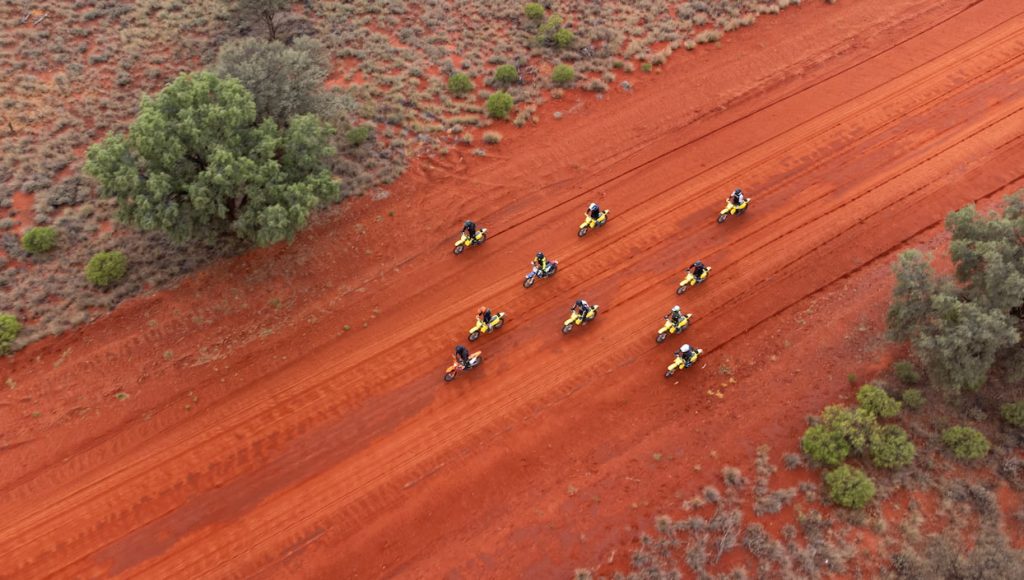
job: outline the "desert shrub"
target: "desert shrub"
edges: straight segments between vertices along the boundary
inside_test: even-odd
[[[905,360],[901,360],[894,363],[892,368],[895,375],[898,380],[905,385],[913,385],[920,382],[920,375],[916,370],[911,362]]]
[[[1002,405],[1000,409],[1001,415],[1004,421],[1015,427],[1024,428],[1024,401],[1019,401]]]
[[[358,147],[367,141],[371,133],[371,127],[366,125],[350,128],[345,134],[346,140],[351,147]]]
[[[242,31],[257,30],[266,35],[268,40],[274,41],[278,36],[278,30],[281,20],[282,13],[286,11],[291,3],[290,0],[224,0],[230,7],[229,19],[237,22]]]
[[[98,287],[105,288],[115,284],[127,274],[127,259],[123,253],[118,251],[96,253],[88,262],[85,269],[85,277],[89,282]]]
[[[52,227],[33,227],[26,232],[21,239],[21,244],[25,251],[31,254],[39,254],[51,251],[56,245],[58,234],[56,230]]]
[[[648,73],[653,71],[653,64],[649,62],[645,62],[641,64],[641,70],[642,72],[646,72]]]
[[[853,509],[861,509],[874,497],[876,490],[874,483],[862,470],[843,465],[825,474],[824,479],[830,500],[838,506]]]
[[[850,409],[837,404],[824,408],[819,424],[808,427],[801,441],[801,448],[812,460],[821,465],[831,467],[839,464],[851,454],[862,451],[867,446],[870,436],[877,428],[877,420],[873,414],[862,408]]]
[[[856,396],[860,408],[864,409],[877,417],[884,418],[891,418],[897,416],[900,412],[902,406],[900,402],[892,398],[882,389],[873,385],[863,385]]]
[[[991,445],[982,433],[970,427],[962,426],[954,426],[944,430],[941,435],[942,442],[958,459],[965,460],[979,459],[987,455]]]
[[[11,347],[18,334],[22,328],[22,326],[15,316],[4,313],[0,313],[0,354],[7,354],[11,351]]]
[[[564,28],[554,33],[554,44],[559,48],[568,48],[573,44],[575,37],[572,31]]]
[[[524,5],[524,12],[527,18],[535,23],[539,23],[544,19],[545,11],[544,7],[539,3],[531,2]]]
[[[463,96],[471,92],[474,88],[473,83],[467,75],[463,73],[455,73],[450,76],[448,82],[448,89],[451,94],[458,96]]]
[[[493,83],[499,86],[507,86],[520,82],[519,73],[513,65],[509,64],[503,64],[496,69]]]
[[[557,86],[562,87],[566,87],[572,84],[575,80],[575,71],[572,66],[565,64],[559,64],[552,68],[551,81]]]
[[[501,133],[490,131],[483,133],[483,139],[484,143],[492,145],[500,143],[502,139]]]
[[[101,196],[117,198],[119,220],[145,230],[163,229],[177,242],[231,235],[263,247],[293,237],[308,224],[310,213],[326,201],[338,198],[339,186],[324,163],[335,151],[329,144],[332,129],[310,114],[291,118],[287,127],[282,129],[271,119],[259,121],[253,96],[235,79],[221,79],[208,72],[181,75],[154,98],[143,98],[139,114],[126,135],[113,135],[89,149],[85,171],[99,181]]]
[[[918,327],[929,311],[930,298],[938,292],[939,288],[932,269],[925,256],[920,251],[913,249],[900,253],[893,267],[896,282],[893,292],[893,298],[887,313],[887,331],[893,340],[907,340],[914,336]]]
[[[497,119],[507,119],[514,103],[513,97],[504,91],[500,91],[489,96],[486,102],[486,109],[489,117]]]
[[[304,36],[288,46],[278,41],[271,42],[256,38],[237,39],[224,44],[220,49],[214,69],[219,76],[237,79],[252,95],[259,119],[271,117],[281,126],[287,125],[293,116],[313,113],[322,115],[328,107],[328,97],[323,91],[323,84],[330,71],[330,63],[324,50],[318,41]]]
[[[895,469],[906,466],[913,462],[916,452],[916,448],[909,438],[905,430],[896,425],[884,425],[871,434],[869,445],[869,450],[872,461],[876,467],[888,469]]]
[[[925,399],[922,393],[919,389],[907,389],[902,392],[901,397],[904,404],[912,409],[919,409],[925,403]]]
[[[850,445],[841,433],[824,425],[819,424],[808,428],[801,440],[801,448],[812,460],[821,465],[832,467],[840,464],[848,457],[852,450]]]

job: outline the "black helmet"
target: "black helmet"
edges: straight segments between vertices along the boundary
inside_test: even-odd
[[[741,194],[742,192],[743,191],[739,188],[736,188],[733,193],[733,195]]]
[[[536,257],[539,260],[544,259],[544,254],[541,252],[537,252]]]
[[[696,260],[694,264],[695,266],[702,267],[704,266],[703,262],[700,260]]]
[[[468,220],[467,219],[464,223],[464,227],[467,228],[468,228],[474,225],[472,221]]]
[[[576,307],[580,307],[582,306],[584,302],[582,299],[578,299],[575,304]]]

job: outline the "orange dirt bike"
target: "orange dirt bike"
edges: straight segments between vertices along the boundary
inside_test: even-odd
[[[468,247],[483,244],[486,240],[487,228],[480,228],[472,239],[463,232],[460,240],[455,243],[453,251],[454,255],[459,255]]]
[[[449,382],[455,379],[459,372],[471,370],[479,365],[482,361],[482,351],[478,351],[471,354],[468,360],[468,364],[464,365],[458,363],[454,363],[447,368],[444,377],[445,382]]]
[[[496,314],[492,315],[491,321],[486,324],[478,319],[476,325],[471,329],[470,329],[468,337],[469,341],[475,341],[483,334],[493,332],[502,326],[505,318],[505,312],[499,312]]]
[[[744,213],[752,200],[750,198],[746,198],[743,203],[737,206],[732,203],[731,199],[727,198],[727,205],[720,213],[717,219],[717,223],[721,224],[725,221],[729,215],[740,215]]]
[[[591,306],[585,318],[580,316],[574,307],[573,309],[570,318],[563,323],[562,332],[564,334],[569,334],[575,326],[582,326],[595,319],[598,313],[599,306],[595,304],[596,305]]]
[[[610,209],[606,209],[601,212],[596,220],[590,216],[589,211],[587,214],[583,223],[579,227],[578,236],[582,238],[587,234],[590,229],[602,227],[607,221]]]
[[[673,323],[669,318],[669,316],[665,316],[666,322],[659,330],[656,339],[656,343],[662,343],[671,334],[677,334],[681,333],[688,328],[690,318],[692,317],[692,314],[684,314],[679,323]]]
[[[702,349],[698,349],[692,350],[693,355],[689,360],[685,360],[681,355],[680,351],[676,351],[674,360],[672,364],[668,366],[668,367],[664,374],[666,378],[673,376],[678,369],[683,368],[688,368],[696,362],[702,353]]]
[[[705,270],[699,278],[695,277],[692,271],[688,271],[686,276],[680,283],[676,291],[678,295],[684,294],[689,287],[702,283],[706,280],[712,268],[705,266]]]
[[[549,260],[545,269],[542,271],[537,270],[531,262],[531,271],[526,276],[523,283],[524,288],[528,288],[532,287],[538,278],[545,278],[553,276],[556,273],[558,262],[554,260]]]

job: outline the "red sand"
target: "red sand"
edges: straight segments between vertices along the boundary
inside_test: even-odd
[[[357,200],[322,220],[296,242],[220,263],[168,290],[132,301],[85,328],[33,345],[0,365],[8,381],[0,409],[2,446],[0,559],[5,577],[95,576],[556,577],[628,552],[628,542],[662,507],[695,490],[686,475],[728,464],[748,465],[758,444],[793,447],[808,415],[849,392],[847,372],[866,377],[890,363],[882,345],[863,341],[879,335],[893,254],[910,243],[936,239],[947,211],[1018,188],[1024,171],[1024,8],[1015,0],[865,0],[829,6],[808,5],[726,37],[721,46],[673,56],[662,75],[638,76],[636,91],[544,106],[544,124],[521,131],[506,129],[500,158],[423,160],[380,201]],[[487,362],[449,385],[440,380],[453,343],[464,341],[477,305],[508,311],[507,327],[479,342]],[[696,316],[684,339],[706,350],[701,367],[662,379],[675,344],[653,343],[661,315],[677,302]],[[557,327],[578,295],[602,306],[601,319],[566,338]],[[490,241],[456,259],[450,241],[467,215],[490,229]],[[538,248],[560,261],[559,275],[525,291],[519,282]],[[683,265],[699,257],[715,268],[710,280],[680,299],[673,292]],[[593,198],[614,211],[608,226],[579,241],[574,234],[585,206]],[[738,184],[755,199],[748,215],[714,224],[726,192]],[[572,110],[562,121],[549,120],[554,110]]]

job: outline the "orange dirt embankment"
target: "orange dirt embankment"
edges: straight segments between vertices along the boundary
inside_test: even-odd
[[[678,55],[633,93],[613,92],[600,104],[587,95],[576,113],[506,137],[505,158],[424,160],[381,201],[357,200],[322,220],[290,247],[277,247],[213,266],[171,290],[131,301],[97,323],[26,349],[0,367],[10,377],[1,412],[3,452],[0,560],[12,576],[199,575],[370,577],[389,574],[546,577],[596,562],[627,539],[685,484],[694,464],[745,463],[758,443],[792,446],[808,415],[847,391],[846,373],[881,369],[889,362],[880,346],[857,340],[879,329],[892,253],[940,224],[946,212],[1020,184],[1024,166],[1024,7],[1011,0],[873,0],[801,8],[694,54]],[[487,362],[448,386],[440,381],[453,343],[464,341],[476,307],[484,303],[511,315],[505,329],[480,341]],[[675,345],[653,343],[661,315],[677,302],[696,316],[684,339],[705,349],[703,363],[667,382],[661,375]],[[557,329],[572,301],[581,296],[603,308],[599,321],[566,338]],[[450,241],[467,215],[490,229],[490,241],[456,259]],[[727,191],[738,184],[753,196],[752,211],[721,226],[713,221]],[[680,299],[673,293],[682,266],[698,257],[715,268],[710,280]],[[560,261],[559,275],[525,291],[519,283],[537,249]],[[574,229],[591,199],[614,210],[609,226],[580,241]],[[543,106],[546,117],[572,102]]]

